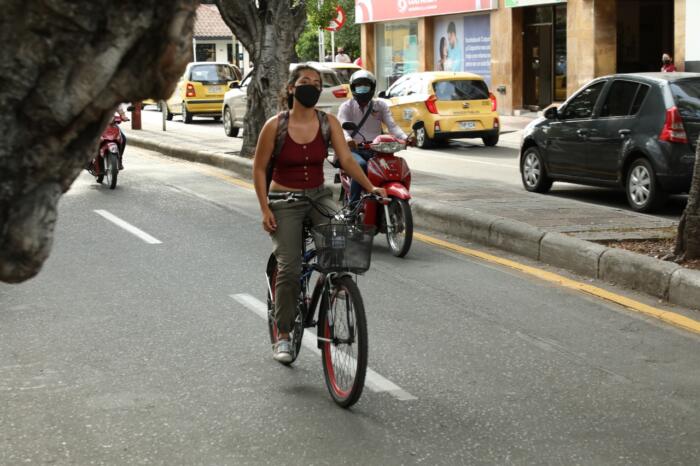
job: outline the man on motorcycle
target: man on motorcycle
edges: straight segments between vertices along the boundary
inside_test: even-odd
[[[354,158],[366,173],[367,169],[367,161],[358,150],[357,143],[365,140],[371,142],[374,138],[382,133],[382,123],[384,123],[390,132],[399,139],[407,140],[408,136],[396,123],[386,102],[373,99],[376,88],[376,80],[372,73],[365,70],[357,70],[351,77],[349,83],[353,98],[344,102],[339,108],[338,117],[341,125],[346,122],[354,122],[358,127],[358,131],[350,131],[344,130],[345,136]],[[353,179],[351,186],[351,203],[359,200],[362,187]]]

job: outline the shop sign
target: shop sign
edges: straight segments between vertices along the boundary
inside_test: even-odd
[[[505,7],[520,7],[527,6],[548,4],[559,3],[565,3],[567,0],[505,0]]]
[[[489,10],[498,8],[498,0],[356,0],[355,14],[357,23],[364,23],[395,20],[420,17]]]

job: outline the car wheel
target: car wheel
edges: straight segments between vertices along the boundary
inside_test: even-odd
[[[650,212],[662,206],[666,200],[666,194],[658,184],[653,167],[647,159],[640,158],[632,162],[628,170],[626,180],[626,192],[628,201],[633,210],[640,212]]]
[[[531,192],[544,193],[548,192],[552,188],[553,180],[547,174],[542,156],[538,148],[533,146],[528,148],[521,159],[521,165],[520,169],[522,182],[525,189]]]
[[[188,124],[192,123],[193,118],[192,114],[188,111],[185,102],[183,102],[182,105],[182,117],[184,124]]]
[[[482,138],[482,140],[485,146],[491,147],[496,146],[499,140],[499,134],[497,134],[488,136]]]
[[[420,148],[425,149],[432,147],[432,141],[429,137],[424,127],[416,129],[416,146]]]
[[[233,125],[233,118],[230,110],[227,106],[223,113],[223,122],[225,134],[230,137],[237,137],[239,132],[239,128],[238,128]]]

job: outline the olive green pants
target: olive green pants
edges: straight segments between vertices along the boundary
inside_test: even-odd
[[[302,262],[301,249],[304,219],[309,218],[314,226],[331,222],[328,218],[323,215],[307,201],[298,201],[289,203],[283,200],[276,200],[268,203],[276,219],[277,229],[271,236],[274,247],[273,252],[277,258],[278,269],[275,290],[275,316],[278,329],[282,332],[288,333],[293,326],[300,289],[301,266]],[[318,206],[323,210],[336,211],[337,207],[332,198],[332,191],[322,186],[318,188],[304,191],[302,193],[323,206]]]

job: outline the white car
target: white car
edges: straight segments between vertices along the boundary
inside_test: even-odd
[[[247,109],[247,94],[252,72],[251,70],[240,83],[232,83],[231,88],[224,96],[222,111],[223,124],[226,135],[236,137],[244,126],[244,121]],[[350,97],[347,86],[343,85],[334,71],[327,67],[313,66],[321,72],[323,84],[322,92],[316,108],[332,114],[337,115],[339,106]],[[290,64],[291,71],[299,64]]]

